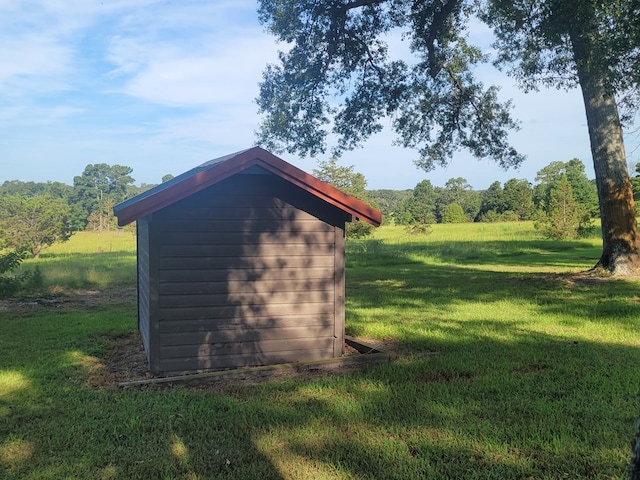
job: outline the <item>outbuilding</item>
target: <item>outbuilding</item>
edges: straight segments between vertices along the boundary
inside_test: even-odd
[[[345,307],[345,223],[357,219],[379,226],[381,222],[380,212],[259,147],[249,149],[209,161],[116,206],[114,210],[121,226],[137,221],[138,326],[152,373],[182,372],[316,360],[339,357],[343,354]]]

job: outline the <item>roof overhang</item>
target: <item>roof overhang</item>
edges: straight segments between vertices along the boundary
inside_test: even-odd
[[[121,227],[146,216],[230,177],[240,173],[254,166],[258,166],[271,173],[278,176],[328,203],[361,220],[376,226],[381,225],[382,215],[378,210],[303,171],[260,147],[254,147],[246,150],[212,160],[152,189],[115,206],[114,212]]]

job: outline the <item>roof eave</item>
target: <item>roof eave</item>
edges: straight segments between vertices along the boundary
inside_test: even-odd
[[[253,166],[257,165],[318,197],[328,203],[360,219],[377,227],[381,224],[381,213],[375,209],[288,163],[260,147],[255,147],[234,155],[228,161],[222,162],[210,168],[204,169],[168,188],[160,189],[156,192],[143,197],[138,201],[120,204],[113,209],[118,219],[118,225],[123,226],[150,214],[243,171]]]

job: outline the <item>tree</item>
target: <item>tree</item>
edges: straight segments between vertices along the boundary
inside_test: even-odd
[[[406,206],[407,217],[404,223],[415,224],[429,225],[436,222],[436,210],[437,192],[429,180],[423,180],[415,186],[411,196],[407,201],[407,208]]]
[[[72,187],[69,186],[60,182],[42,182],[38,183],[30,181],[29,182],[25,182],[18,180],[13,180],[9,181],[5,181],[0,187],[0,196],[9,195],[33,196],[39,195],[48,194],[54,197],[68,199],[72,193]]]
[[[67,203],[63,200],[46,195],[30,197],[25,197],[17,195],[0,197],[0,235],[5,245],[17,251],[27,251],[37,258],[43,249],[57,242],[62,242],[68,240],[72,233],[69,223],[70,210]]]
[[[381,190],[368,190],[367,193],[372,202],[377,204],[383,216],[383,220],[385,224],[393,224],[402,223],[402,219],[404,215],[407,200],[412,194],[412,189],[402,190],[379,189]]]
[[[565,173],[556,182],[551,190],[547,208],[540,220],[534,226],[539,230],[548,238],[560,240],[578,237],[578,231],[584,216],[580,205],[575,201],[573,191]]]
[[[10,251],[8,252],[0,253],[0,298],[5,298],[13,295],[20,290],[29,278],[29,272],[24,272],[20,274],[12,275],[10,274],[19,267],[25,257],[24,252]]]
[[[503,190],[504,212],[514,212],[517,216],[517,220],[527,220],[532,218],[534,212],[533,195],[531,184],[525,179],[517,179],[513,178],[505,182]]]
[[[127,198],[129,190],[135,181],[130,175],[133,169],[126,166],[116,165],[110,166],[106,164],[89,164],[85,168],[81,176],[74,176],[74,201],[83,209],[85,221],[91,216],[93,218],[100,217],[102,212],[108,212],[108,215],[113,216],[112,210],[107,209],[109,205],[117,204]]]
[[[525,0],[494,0],[487,3],[484,19],[493,27],[497,37],[498,62],[512,66],[510,73],[518,79],[526,90],[534,89],[541,85],[551,85],[563,88],[580,87],[583,96],[597,185],[603,240],[603,253],[597,265],[617,274],[635,273],[640,265],[640,247],[635,216],[635,207],[626,165],[626,157],[623,140],[622,121],[630,121],[637,111],[640,82],[640,33],[637,27],[640,16],[637,0],[615,0],[608,2],[590,0],[571,2],[552,0],[532,2]]]
[[[632,186],[633,195],[636,206],[636,216],[640,214],[640,163],[636,163],[633,167],[635,173],[630,179]]]
[[[519,126],[510,116],[510,102],[500,103],[495,86],[486,87],[474,77],[474,67],[490,59],[466,40],[471,17],[475,16],[491,26],[497,36],[495,65],[506,67],[527,92],[541,85],[582,89],[596,177],[603,234],[603,253],[597,265],[618,274],[633,273],[640,266],[640,239],[637,234],[633,198],[626,165],[621,121],[630,121],[638,109],[640,94],[640,11],[635,0],[569,2],[562,0],[427,0],[349,0],[326,2],[295,0],[259,0],[259,19],[277,38],[287,43],[288,51],[280,53],[279,64],[266,66],[257,101],[263,120],[259,134],[260,142],[267,147],[312,156],[325,151],[327,138],[335,138],[334,154],[354,148],[382,128],[382,118],[390,117],[400,145],[418,150],[417,164],[426,170],[449,162],[454,151],[465,148],[478,158],[491,158],[504,167],[520,165],[524,157],[508,143],[508,133]],[[386,39],[394,34],[409,40],[413,59],[391,59]]]
[[[460,205],[456,203],[452,203],[446,206],[442,219],[442,223],[465,223],[467,220],[467,218],[464,211]]]
[[[585,213],[590,218],[595,218],[598,214],[598,206],[597,187],[587,178],[584,165],[579,159],[575,158],[566,162],[554,161],[537,172],[536,179],[537,184],[534,189],[534,197],[535,201],[540,208],[545,208],[549,201],[551,191],[563,175],[565,176],[571,187],[575,202],[581,206]]]
[[[499,215],[505,211],[503,190],[499,181],[494,181],[489,187],[489,188],[481,193],[481,202],[479,211],[477,216],[477,220],[488,221],[497,221]]]
[[[366,187],[367,183],[363,174],[354,171],[354,166],[344,166],[338,165],[337,158],[333,157],[328,160],[318,161],[318,168],[313,170],[313,175],[319,179],[337,188],[345,193],[366,203],[372,203],[367,194]],[[370,235],[373,231],[373,226],[367,223],[357,220],[346,225],[346,233],[348,238],[362,238]]]
[[[464,214],[471,219],[475,218],[480,208],[480,197],[478,193],[473,191],[473,187],[469,184],[467,180],[461,177],[448,179],[445,184],[444,188],[440,189],[437,204],[437,210],[438,216],[443,222],[444,213],[449,205],[455,203],[459,205],[463,210]]]

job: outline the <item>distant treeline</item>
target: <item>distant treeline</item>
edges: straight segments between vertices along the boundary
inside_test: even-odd
[[[486,190],[475,190],[464,177],[452,178],[446,182],[444,187],[433,186],[429,180],[420,181],[413,189],[401,190],[368,190],[368,196],[383,213],[384,222],[403,225],[463,222],[481,222],[536,220],[548,213],[561,200],[560,196],[569,194],[571,198],[563,199],[572,204],[584,220],[599,217],[599,205],[595,182],[586,176],[584,163],[575,158],[566,162],[557,161],[549,164],[537,172],[534,184],[525,179],[512,178],[503,184],[495,180]],[[640,196],[640,164],[638,164],[632,182],[636,199]]]
[[[413,189],[401,190],[383,189],[366,191],[365,199],[380,209],[385,223],[406,225],[463,222],[536,220],[542,212],[549,212],[555,191],[556,198],[562,182],[567,183],[572,202],[584,218],[597,218],[599,206],[595,183],[586,176],[584,163],[575,158],[567,162],[555,161],[538,171],[534,184],[527,180],[514,178],[502,184],[496,180],[485,190],[477,190],[463,177],[449,179],[443,187],[433,186],[429,180],[420,181]],[[67,224],[69,230],[107,230],[116,228],[116,220],[113,215],[113,205],[156,186],[143,183],[136,187],[131,167],[119,165],[89,164],[80,175],[74,177],[73,186],[58,182],[38,182],[14,180],[6,181],[0,185],[0,198],[9,196],[34,197],[62,200],[69,208]],[[640,195],[640,163],[632,180],[635,194]],[[330,162],[321,163],[321,168],[313,173],[327,172],[327,165],[340,169]],[[346,169],[346,175],[360,175],[352,171],[352,166]],[[171,176],[166,174],[161,181],[169,180]],[[362,186],[367,185],[362,178]]]
[[[14,180],[6,181],[0,186],[0,198],[12,196],[27,198],[42,198],[52,200],[63,200],[69,208],[67,220],[68,228],[73,231],[84,230],[109,230],[116,227],[116,220],[113,214],[113,206],[120,202],[154,187],[156,185],[143,183],[139,186],[134,185],[135,180],[131,175],[133,169],[127,166],[100,164],[88,164],[80,176],[74,176],[73,185],[69,185],[59,182],[38,182]],[[170,179],[171,175],[166,175],[162,181]]]

